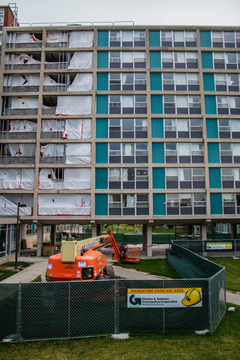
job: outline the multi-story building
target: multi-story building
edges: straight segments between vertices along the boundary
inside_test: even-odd
[[[55,224],[92,224],[93,236],[99,233],[99,225],[116,223],[143,224],[143,241],[151,246],[152,238],[151,230],[154,224],[173,224],[200,225],[202,238],[206,238],[206,225],[210,223],[231,223],[232,237],[236,237],[236,226],[239,222],[240,206],[240,108],[239,81],[240,57],[240,28],[165,26],[70,26],[56,27],[6,28],[3,37],[0,86],[2,101],[0,140],[1,151],[0,166],[0,212],[2,224],[16,224],[16,209],[18,201],[28,206],[20,209],[22,224],[38,224],[38,255],[42,252],[43,226],[51,225],[53,237]],[[150,257],[153,250],[149,246],[147,252]]]

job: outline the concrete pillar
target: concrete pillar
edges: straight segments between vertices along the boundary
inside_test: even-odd
[[[147,226],[147,257],[152,257],[152,226]]]
[[[146,251],[147,241],[147,225],[144,225],[143,223],[142,228],[142,235],[143,247],[143,251]]]
[[[192,224],[189,224],[187,230],[188,236],[188,240],[192,240],[192,232],[193,228],[192,230]]]
[[[42,256],[43,250],[43,226],[41,225],[37,225],[37,256]]]
[[[200,228],[200,234],[201,240],[207,240],[207,226],[205,225],[201,225]]]
[[[55,247],[56,243],[56,225],[51,225],[51,245],[54,245]]]
[[[237,239],[237,224],[232,224],[231,222],[231,239]]]
[[[100,236],[100,231],[101,227],[100,224],[92,224],[92,237]]]

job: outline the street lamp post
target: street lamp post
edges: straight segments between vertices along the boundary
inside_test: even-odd
[[[18,259],[18,251],[19,235],[19,222],[20,218],[19,213],[19,208],[22,207],[26,207],[26,204],[22,204],[19,202],[18,201],[17,208],[17,223],[16,240],[16,244],[15,261],[15,266],[14,270],[19,270],[17,265]]]

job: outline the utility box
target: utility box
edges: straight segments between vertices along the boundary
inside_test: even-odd
[[[22,249],[31,249],[33,247],[32,240],[33,239],[22,239]]]

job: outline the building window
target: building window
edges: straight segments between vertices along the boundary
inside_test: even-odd
[[[112,216],[122,216],[149,215],[149,205],[148,194],[109,194],[109,215]]]
[[[124,96],[116,95],[113,95],[109,96],[109,113],[112,114],[146,114],[147,112],[147,108],[146,95]]]
[[[205,188],[205,173],[203,168],[166,168],[166,188],[169,189],[200,189]]]
[[[218,119],[218,124],[219,138],[226,138],[239,139],[240,137],[240,120],[238,119]]]
[[[162,52],[162,68],[176,68],[174,69],[181,68],[198,68],[198,59],[197,52]]]
[[[145,52],[135,51],[130,52],[120,51],[110,51],[109,54],[109,58],[110,68],[117,69],[133,69],[133,68],[137,69],[146,68],[146,54]]]
[[[215,74],[215,87],[216,91],[239,91],[239,75],[237,74]]]
[[[109,163],[147,163],[148,161],[148,144],[146,143],[110,143],[109,146]]]
[[[240,168],[222,168],[221,170],[222,188],[240,188]]]
[[[164,95],[164,114],[200,114],[201,112],[201,103],[200,96],[180,96],[168,95]]]
[[[224,215],[231,215],[240,214],[240,194],[236,194],[230,193],[228,194],[222,194],[223,200],[223,211]]]
[[[144,73],[110,73],[109,80],[109,87],[110,91],[123,91],[127,90],[131,91],[135,90],[136,91],[142,90],[146,90],[146,74]]]
[[[161,46],[164,47],[173,47],[171,46],[178,47],[196,47],[196,32],[194,31],[161,31]]]
[[[173,91],[171,90],[178,91],[188,91],[186,90],[193,91],[199,91],[199,75],[197,74],[187,74],[167,73],[163,73],[163,90],[168,91]]]
[[[165,162],[168,163],[203,163],[204,161],[203,144],[201,143],[165,143]]]
[[[166,214],[171,216],[178,215],[202,215],[206,214],[206,205],[205,194],[167,194],[166,209]]]
[[[226,32],[222,31],[224,32],[212,32],[212,47],[216,47],[223,48],[223,47],[228,48],[236,48],[240,47],[240,33],[238,32]]]
[[[240,143],[233,143],[235,144],[227,143],[220,143],[220,153],[221,163],[240,163]]]
[[[216,69],[240,69],[240,53],[223,53],[215,52],[213,53],[214,67]]]
[[[240,114],[240,97],[238,96],[233,96],[229,97],[225,96],[217,96],[217,108],[218,114],[225,114],[236,115]]]
[[[164,132],[165,138],[201,138],[202,136],[202,120],[200,119],[164,119]]]
[[[111,31],[109,32],[110,42],[110,47],[141,47],[145,46],[145,31]]]
[[[133,119],[129,118],[131,119],[109,119],[109,138],[147,138],[148,134],[147,129],[147,119]]]
[[[146,168],[110,168],[109,171],[109,189],[148,189],[148,169]]]

